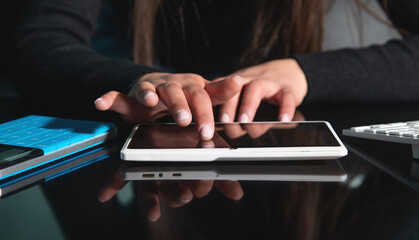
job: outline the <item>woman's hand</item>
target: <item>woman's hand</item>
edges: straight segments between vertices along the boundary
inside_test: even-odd
[[[141,122],[154,120],[163,114],[168,111],[173,117],[178,125],[182,126],[186,126],[194,119],[199,135],[202,140],[208,140],[212,138],[214,131],[213,106],[225,103],[233,97],[239,94],[243,83],[241,78],[233,75],[225,78],[214,81],[208,81],[196,74],[151,73],[142,76],[132,88],[128,96],[118,92],[112,91],[104,95],[95,101],[96,108],[100,110],[112,110],[119,113],[126,121],[133,122]]]
[[[216,79],[218,81],[238,75],[243,79],[244,86],[240,96],[239,93],[221,106],[220,111],[219,120],[223,122],[233,122],[237,117],[237,121],[244,122],[252,121],[262,100],[279,105],[278,121],[292,121],[296,107],[302,102],[307,93],[307,81],[304,73],[298,64],[294,59],[282,59],[280,60],[273,60],[265,63],[240,70],[227,77]],[[238,117],[235,116],[238,109]]]

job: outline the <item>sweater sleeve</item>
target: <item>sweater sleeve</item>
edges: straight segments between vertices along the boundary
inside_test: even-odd
[[[41,0],[32,2],[33,6],[24,8],[31,11],[26,13],[16,35],[14,50],[11,58],[10,77],[13,81],[16,88],[21,95],[31,98],[39,98],[43,97],[60,101],[70,98],[87,98],[91,100],[110,90],[116,90],[126,93],[133,82],[145,73],[156,71],[156,69],[138,65],[128,60],[109,58],[96,53],[90,46],[90,39],[95,29],[96,21],[101,5],[100,0],[73,0],[69,1],[57,0]]]
[[[309,91],[304,102],[322,101],[347,102],[415,101],[419,101],[419,94],[417,94],[419,87],[419,10],[417,5],[402,4],[396,8],[398,13],[394,10],[390,10],[392,21],[400,27],[411,33],[410,37],[406,37],[402,40],[393,40],[383,45],[376,45],[360,49],[347,49],[309,54],[296,55],[295,58],[303,69],[307,79]],[[406,11],[402,11],[402,7],[406,7],[411,6]],[[404,0],[401,2],[415,2],[410,0]]]

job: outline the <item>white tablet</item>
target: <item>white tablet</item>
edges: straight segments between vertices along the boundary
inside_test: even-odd
[[[230,162],[196,163],[150,163],[128,162],[124,163],[121,174],[122,179],[127,180],[226,180],[249,181],[294,181],[317,182],[341,182],[346,180],[347,174],[338,160],[318,160],[316,161],[286,161],[248,162]]]
[[[151,123],[136,125],[121,150],[121,159],[131,161],[183,161],[198,162],[221,161],[254,161],[287,160],[334,159],[347,155],[347,150],[329,123],[324,121],[306,121],[302,122],[261,122],[239,123],[215,123],[215,135],[211,141],[201,141],[198,136],[196,127],[193,123],[186,127],[180,127],[173,123]]]

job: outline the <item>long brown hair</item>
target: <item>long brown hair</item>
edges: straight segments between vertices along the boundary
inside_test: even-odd
[[[154,34],[154,30],[156,18],[157,13],[161,3],[161,0],[136,0],[134,4],[133,27],[133,56],[134,62],[143,64],[151,66],[154,60],[154,50],[153,46]]]
[[[323,22],[325,13],[335,0],[314,0],[310,1],[302,0],[258,0],[256,8],[257,14],[251,31],[247,40],[247,46],[245,51],[237,64],[238,68],[260,63],[266,60],[277,58],[285,58],[298,53],[307,53],[320,51],[323,39]],[[133,27],[133,57],[135,62],[147,65],[152,65],[154,61],[154,49],[153,45],[156,16],[163,3],[161,0],[135,0],[134,8]],[[396,29],[404,36],[410,35],[406,30],[394,26],[392,23],[381,17],[365,4],[363,0],[353,0],[359,8],[364,10],[381,22]],[[381,4],[385,12],[388,12],[388,6],[395,3],[391,0],[382,0]],[[179,14],[182,14],[181,7],[179,5]]]
[[[306,53],[320,51],[323,38],[323,28],[324,8],[322,0],[309,1],[303,0],[289,0],[275,1],[264,0],[259,2],[259,9],[248,43],[247,49],[242,56],[240,65],[246,66],[259,63],[265,59],[280,58],[285,58],[297,53]]]
[[[308,1],[304,0],[258,0],[257,3],[258,10],[254,24],[248,38],[246,51],[242,55],[237,67],[241,67],[256,64],[268,59],[277,58],[285,58],[297,53],[307,53],[321,50],[323,31],[323,23],[324,11],[323,0]],[[134,5],[133,28],[134,33],[133,50],[134,61],[141,64],[152,65],[154,61],[153,40],[156,15],[163,2],[160,0],[136,0]]]

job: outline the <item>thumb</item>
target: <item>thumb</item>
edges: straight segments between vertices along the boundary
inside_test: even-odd
[[[165,114],[165,109],[162,104],[158,104],[158,106],[151,108],[146,107],[143,105],[138,103],[135,98],[130,97],[126,95],[116,91],[111,91],[98,98],[95,102],[95,106],[98,110],[105,111],[110,110],[119,113],[124,120],[131,123],[137,123],[146,121],[150,121],[159,117]]]
[[[110,110],[114,111],[122,115],[122,116],[127,115],[131,113],[135,103],[134,102],[131,98],[119,92],[115,91],[110,91],[99,98],[95,100],[95,107],[99,110],[103,111]]]
[[[239,94],[243,86],[243,80],[240,76],[236,75],[232,76],[230,76],[222,79],[210,82],[205,86],[205,89],[210,97],[210,98],[214,107],[216,105],[222,104],[229,100],[237,94]]]

